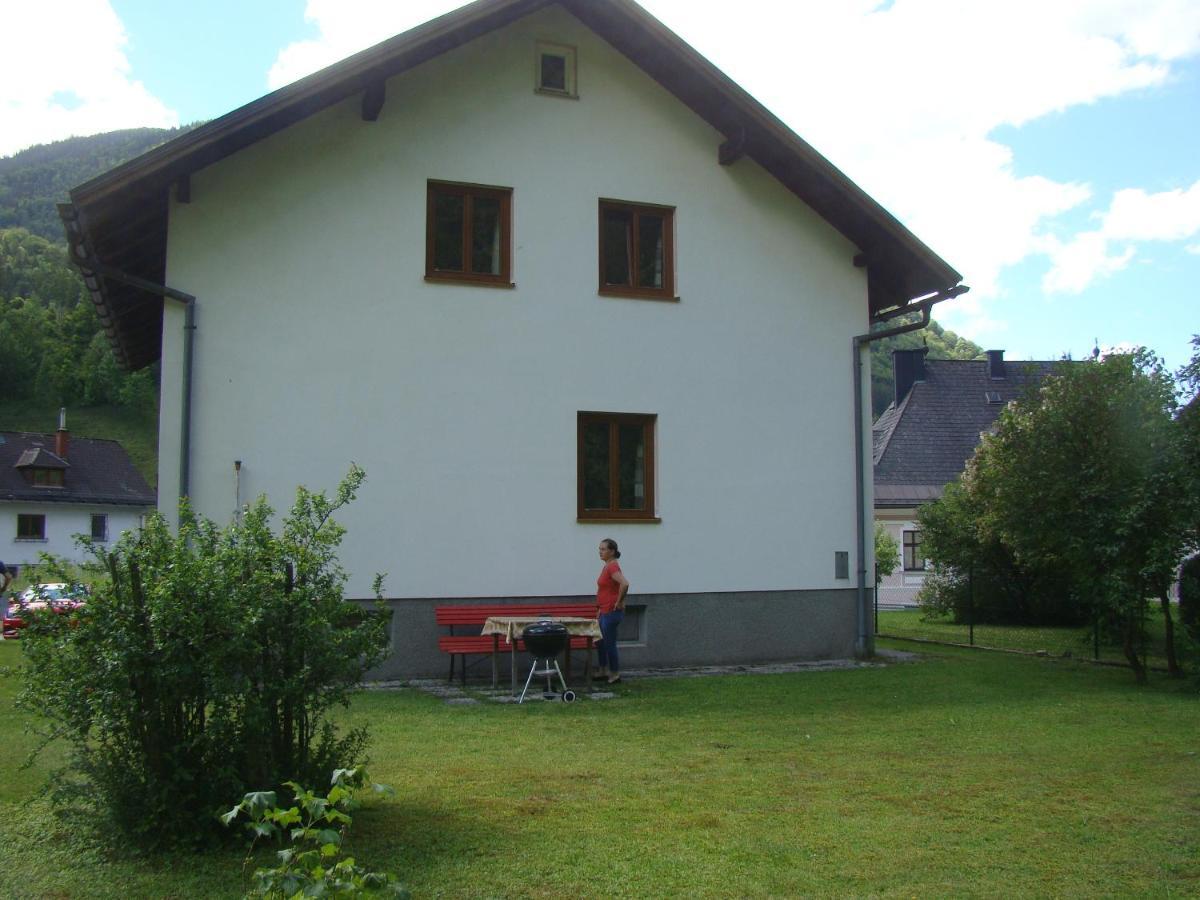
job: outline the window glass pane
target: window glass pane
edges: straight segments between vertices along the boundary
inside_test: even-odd
[[[91,536],[93,540],[102,541],[106,539],[107,533],[107,516],[102,514],[93,514],[91,517]]]
[[[583,429],[583,492],[585,509],[601,510],[610,508],[609,431],[608,423],[585,423]]]
[[[619,430],[619,509],[645,509],[645,428],[640,425],[620,425]]]
[[[638,277],[638,285],[642,287],[662,288],[664,284],[663,279],[663,262],[664,258],[663,235],[664,219],[659,216],[641,214],[639,218]]]
[[[44,515],[21,514],[18,517],[18,538],[35,539],[44,539],[45,535],[45,519]]]
[[[472,272],[479,274],[499,275],[501,271],[501,202],[498,198],[477,196],[473,198]]]
[[[565,57],[549,54],[541,54],[541,76],[540,83],[543,88],[560,91],[566,91],[566,61]]]
[[[434,200],[434,269],[445,271],[463,271],[463,242],[464,216],[463,199],[461,195],[436,193]]]
[[[632,230],[632,213],[626,210],[605,209],[603,219],[603,248],[604,284],[631,286]]]

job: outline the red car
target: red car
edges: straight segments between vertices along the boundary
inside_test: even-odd
[[[6,614],[3,619],[2,632],[4,639],[18,638],[26,623],[20,616],[24,610],[50,609],[63,614],[86,604],[87,588],[81,584],[50,583],[36,585],[26,589],[14,603],[9,603]]]

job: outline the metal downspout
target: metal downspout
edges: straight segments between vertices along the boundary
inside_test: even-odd
[[[857,626],[856,653],[860,658],[874,655],[874,634],[866,625],[871,619],[867,606],[866,583],[866,528],[864,504],[865,496],[865,459],[862,418],[863,414],[862,393],[862,348],[875,341],[926,328],[931,320],[932,305],[958,296],[970,290],[966,285],[959,285],[947,291],[939,292],[919,302],[914,309],[920,309],[921,317],[918,321],[876,332],[859,335],[852,338],[854,401],[855,476],[857,551],[857,585],[856,614]],[[903,311],[912,312],[914,307]]]

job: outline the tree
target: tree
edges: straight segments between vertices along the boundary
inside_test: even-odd
[[[1076,597],[1119,636],[1124,654],[1140,683],[1147,677],[1142,648],[1147,596],[1161,591],[1165,572],[1174,573],[1187,542],[1180,524],[1189,518],[1180,432],[1175,419],[1175,384],[1159,360],[1144,350],[1082,363],[1066,364],[1044,381],[1039,392],[1003,410],[993,435],[985,436],[963,475],[963,485],[978,509],[975,527],[982,541],[1000,541],[1022,565],[1057,567],[1070,578]],[[1169,621],[1169,605],[1162,608]]]
[[[335,556],[344,531],[331,517],[353,498],[365,475],[355,466],[332,498],[300,488],[278,536],[269,528],[273,512],[262,497],[227,529],[197,517],[183,503],[177,535],[156,515],[139,533],[128,532],[111,552],[93,547],[108,576],[85,606],[68,617],[47,613],[32,616],[22,641],[26,662],[22,703],[50,719],[54,735],[64,737],[71,749],[69,769],[58,779],[56,796],[67,809],[83,809],[142,847],[159,847],[223,837],[212,814],[224,799],[294,781],[314,783],[338,767],[360,761],[367,737],[363,728],[340,735],[329,716],[385,652],[386,616],[343,601],[344,574]]]
[[[881,523],[876,522],[874,533],[875,563],[875,583],[877,592],[883,578],[891,575],[900,564],[900,556],[897,542]]]

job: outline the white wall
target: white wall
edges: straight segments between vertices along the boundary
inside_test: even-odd
[[[331,489],[354,459],[369,473],[362,497],[341,519],[350,528],[342,554],[353,595],[366,595],[373,571],[388,571],[388,596],[487,596],[589,593],[597,571],[596,542],[607,535],[619,540],[635,593],[851,587],[834,576],[834,551],[855,551],[851,335],[866,331],[866,284],[850,243],[748,159],[726,168],[717,164],[718,134],[568,14],[553,7],[389,81],[380,121],[364,123],[355,97],[192,176],[192,203],[171,206],[168,284],[198,296],[191,496],[202,513],[225,522],[234,510],[233,461],[242,460],[243,498],[266,491],[277,508],[287,508],[296,484]],[[513,290],[424,283],[426,180],[474,182],[513,188]],[[657,524],[581,524],[576,521],[576,412],[580,410],[657,413]],[[597,296],[597,204],[600,197],[676,206],[677,304]],[[159,494],[165,512],[176,504],[182,310],[168,303],[165,318]],[[536,39],[578,46],[579,100],[536,95],[531,82]]]
[[[141,515],[150,512],[152,508],[143,508],[89,504],[7,502],[0,505],[0,559],[8,565],[24,566],[38,563],[39,553],[46,553],[77,562],[88,560],[87,554],[75,545],[74,536],[79,533],[90,537],[92,514],[106,514],[108,518],[108,543],[114,543],[123,531],[139,527]],[[23,514],[45,515],[45,541],[17,539],[17,516]]]
[[[879,604],[885,606],[916,606],[919,590],[924,586],[927,571],[904,571],[903,536],[904,531],[920,531],[916,516],[917,510],[913,508],[906,509],[881,510],[875,511],[875,521],[883,525],[889,534],[896,542],[900,561],[895,571],[881,580],[879,592]]]

